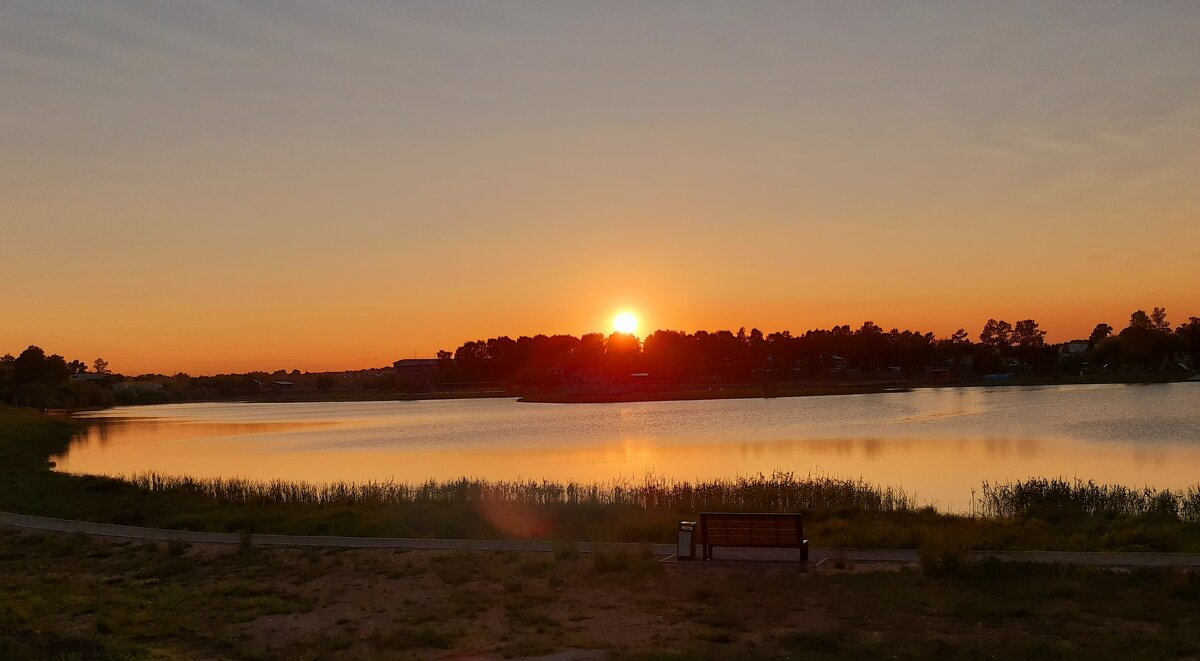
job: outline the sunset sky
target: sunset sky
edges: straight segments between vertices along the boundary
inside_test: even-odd
[[[124,372],[362,369],[496,335],[610,331],[617,310],[637,310],[642,328],[799,330],[867,320],[945,334],[964,326],[975,336],[987,318],[1037,318],[1055,341],[1086,335],[1100,320],[1121,327],[1133,309],[1166,306],[1173,324],[1200,313],[1200,2],[478,2],[0,2],[0,355],[35,343],[69,358],[104,358]]]

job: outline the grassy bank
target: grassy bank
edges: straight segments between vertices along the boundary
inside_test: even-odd
[[[917,548],[942,545],[993,550],[1143,550],[1200,552],[1200,489],[1179,493],[1043,480],[984,486],[974,516],[951,516],[923,507],[904,491],[848,480],[799,478],[788,474],[688,484],[654,480],[639,483],[573,484],[469,481],[418,484],[310,484],[287,482],[259,482],[145,475],[126,480],[52,472],[46,458],[65,450],[78,427],[70,420],[11,410],[0,413],[0,510],[131,525],[225,532],[467,538],[530,537],[569,540],[671,542],[677,520],[694,519],[699,511],[805,511],[807,532],[816,546]]]
[[[1188,659],[1200,655],[1200,573],[1163,570],[1119,572],[1073,567],[986,563],[933,574],[914,569],[843,566],[804,573],[778,568],[741,569],[657,563],[647,554],[580,556],[567,552],[548,554],[240,549],[108,541],[61,535],[23,534],[0,530],[0,658],[173,659],[455,659],[491,654],[504,658],[537,656],[569,649],[598,650],[615,660],[911,658]]]

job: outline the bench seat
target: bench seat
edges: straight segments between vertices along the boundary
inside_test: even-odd
[[[799,550],[800,560],[803,564],[808,562],[808,541],[804,536],[802,515],[798,513],[758,513],[702,512],[700,516],[700,541],[705,562],[712,559],[712,549],[716,547],[771,548],[795,548]]]

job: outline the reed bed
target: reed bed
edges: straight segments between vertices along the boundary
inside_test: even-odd
[[[315,483],[279,480],[265,481],[240,478],[202,478],[164,475],[152,472],[122,477],[136,486],[151,491],[178,491],[198,493],[221,502],[288,504],[388,505],[412,503],[473,503],[493,501],[545,506],[625,506],[647,510],[706,511],[836,511],[845,510],[879,512],[911,511],[917,507],[916,499],[899,488],[875,486],[860,480],[808,476],[802,478],[788,472],[695,482],[677,481],[649,476],[640,482],[619,480],[602,483],[559,482],[528,480],[486,480],[462,478],[457,480],[410,483],[392,481]]]
[[[1092,481],[1042,478],[1000,483],[983,482],[980,497],[975,499],[973,511],[981,516],[993,518],[1027,516],[1099,516],[1122,517],[1158,516],[1192,522],[1200,522],[1200,487],[1194,486],[1179,491],[1154,489],[1150,487],[1132,488],[1119,485],[1098,484]]]
[[[898,487],[882,487],[858,480],[780,472],[735,478],[690,482],[647,476],[643,481],[617,480],[602,483],[556,482],[544,480],[489,480],[465,478],[417,483],[389,481],[315,483],[299,481],[174,476],[151,472],[121,478],[147,491],[196,493],[222,503],[382,506],[405,504],[459,504],[501,502],[543,506],[620,506],[652,511],[719,511],[910,512],[920,508],[916,498]],[[1002,483],[985,482],[972,504],[971,514],[983,518],[1100,516],[1119,517],[1157,516],[1200,523],[1200,485],[1177,491],[1103,484],[1088,481],[1041,477]]]

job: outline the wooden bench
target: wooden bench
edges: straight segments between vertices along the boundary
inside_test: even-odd
[[[700,541],[705,562],[712,559],[712,548],[719,547],[798,548],[801,563],[807,563],[809,555],[808,540],[804,538],[802,515],[798,513],[746,513],[706,512],[700,514]]]

